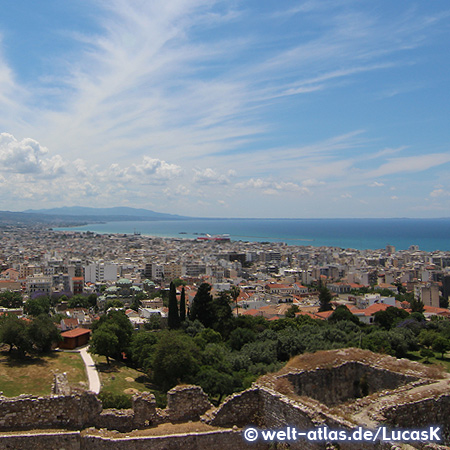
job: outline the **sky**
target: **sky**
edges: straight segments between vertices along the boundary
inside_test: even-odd
[[[128,206],[175,214],[203,217],[329,218],[338,217],[450,217],[450,3],[446,0],[421,1],[361,0],[72,0],[21,1],[3,2],[0,27],[0,210],[16,211],[74,205],[96,207]]]

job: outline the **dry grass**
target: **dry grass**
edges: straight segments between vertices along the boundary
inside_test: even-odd
[[[281,377],[283,378],[277,378],[274,383],[274,389],[278,392],[287,396],[291,396],[295,395],[295,392],[292,383],[285,377]]]
[[[87,435],[94,435],[98,436],[120,438],[138,436],[162,436],[178,434],[199,433],[209,432],[219,430],[221,430],[221,428],[211,426],[201,422],[187,422],[189,423],[173,424],[169,423],[158,425],[158,426],[141,430],[136,430],[126,433],[120,433],[116,431],[109,431],[105,429],[95,429],[91,428],[84,430],[82,434]]]
[[[67,372],[69,383],[75,386],[87,386],[87,379],[84,364],[79,353],[54,352],[38,357],[28,357],[24,359],[18,359],[11,356],[6,352],[0,352],[0,389],[6,397],[13,397],[21,394],[44,395],[50,395],[54,373],[61,372]]]
[[[356,348],[347,348],[343,349],[326,351],[320,351],[313,353],[306,353],[292,358],[277,374],[286,373],[293,370],[313,370],[319,368],[331,368],[350,361],[356,361],[394,372],[405,373],[412,376],[416,376],[421,378],[440,379],[446,376],[445,371],[436,366],[427,366],[411,361],[404,359],[398,359],[394,357]]]

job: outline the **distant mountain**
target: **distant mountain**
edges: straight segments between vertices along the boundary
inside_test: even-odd
[[[64,217],[84,221],[115,221],[136,220],[140,221],[153,220],[179,220],[188,218],[182,216],[170,214],[160,213],[151,210],[126,207],[98,208],[74,206],[75,207],[64,207],[48,209],[32,210],[27,210],[22,213],[29,214],[46,215],[60,218]]]

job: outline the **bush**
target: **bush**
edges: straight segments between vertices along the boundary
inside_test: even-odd
[[[115,393],[102,391],[98,394],[98,398],[102,401],[103,407],[105,409],[111,408],[120,409],[130,409],[132,406],[132,400],[130,396],[126,394],[117,394]]]

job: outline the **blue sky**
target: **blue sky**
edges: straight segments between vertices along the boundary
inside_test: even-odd
[[[315,1],[217,0],[81,0],[66,2],[24,0],[3,5],[0,28],[0,210],[10,210],[79,205],[105,207],[121,205],[202,217],[450,217],[450,81],[450,4],[446,1],[319,0]]]

